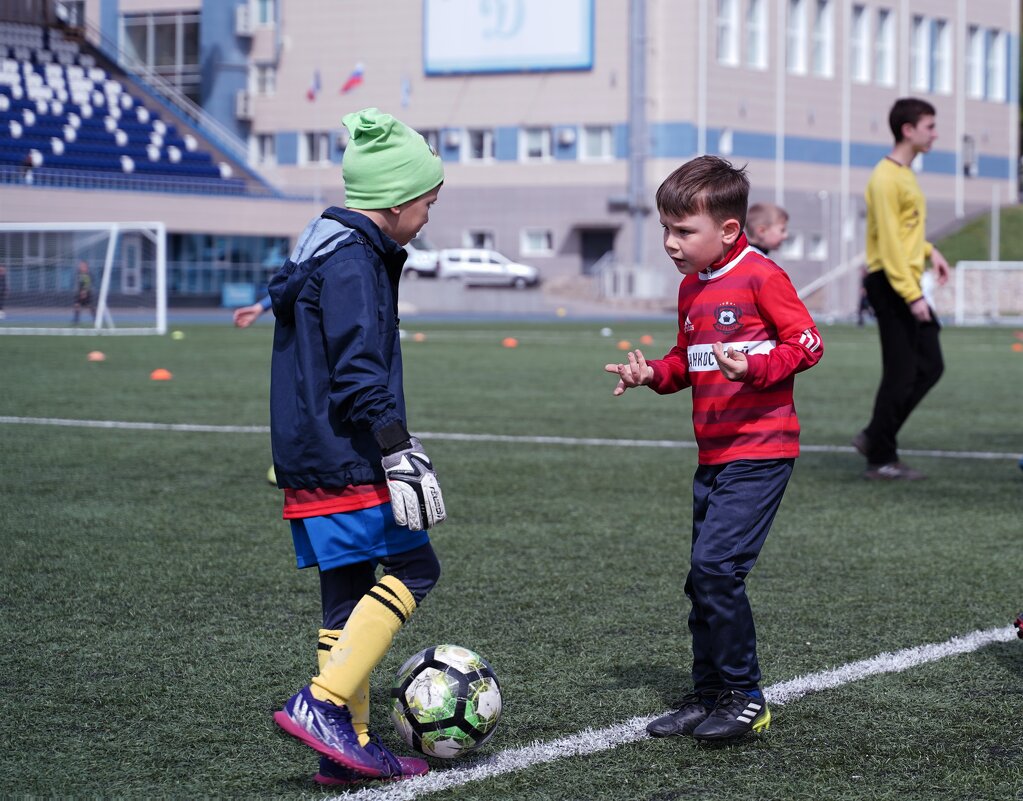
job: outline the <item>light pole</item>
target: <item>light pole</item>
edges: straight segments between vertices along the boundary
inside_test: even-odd
[[[646,0],[630,0],[630,62],[629,85],[629,150],[627,203],[633,238],[632,260],[635,267],[642,267],[645,261],[644,221],[647,214],[645,174],[649,146],[646,112]]]

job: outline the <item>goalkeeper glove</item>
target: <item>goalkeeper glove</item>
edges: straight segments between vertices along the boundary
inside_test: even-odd
[[[426,455],[418,438],[410,437],[408,445],[392,453],[384,455],[382,463],[386,476],[395,522],[414,531],[430,528],[446,520],[446,511],[439,483],[431,461]]]

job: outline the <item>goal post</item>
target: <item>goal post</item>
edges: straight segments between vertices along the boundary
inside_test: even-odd
[[[166,334],[167,324],[166,230],[163,222],[105,222],[61,223],[0,223],[0,334],[99,335],[129,335]]]
[[[1023,325],[1023,261],[959,261],[953,271],[954,281],[950,283],[955,291],[951,305],[956,325],[975,325],[982,324]]]

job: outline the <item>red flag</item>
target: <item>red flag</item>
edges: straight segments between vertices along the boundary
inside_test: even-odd
[[[311,84],[306,93],[307,98],[310,102],[315,101],[321,88],[320,71],[315,69]]]
[[[341,94],[345,94],[351,91],[363,83],[363,65],[361,62],[356,64],[355,69],[341,87],[340,92]]]

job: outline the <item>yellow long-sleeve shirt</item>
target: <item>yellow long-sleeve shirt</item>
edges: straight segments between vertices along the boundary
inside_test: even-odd
[[[886,157],[873,170],[865,192],[867,215],[866,240],[866,257],[869,272],[884,271],[891,285],[908,304],[922,297],[921,279],[925,266],[925,259],[931,255],[932,245],[925,239],[926,201],[912,170]]]

